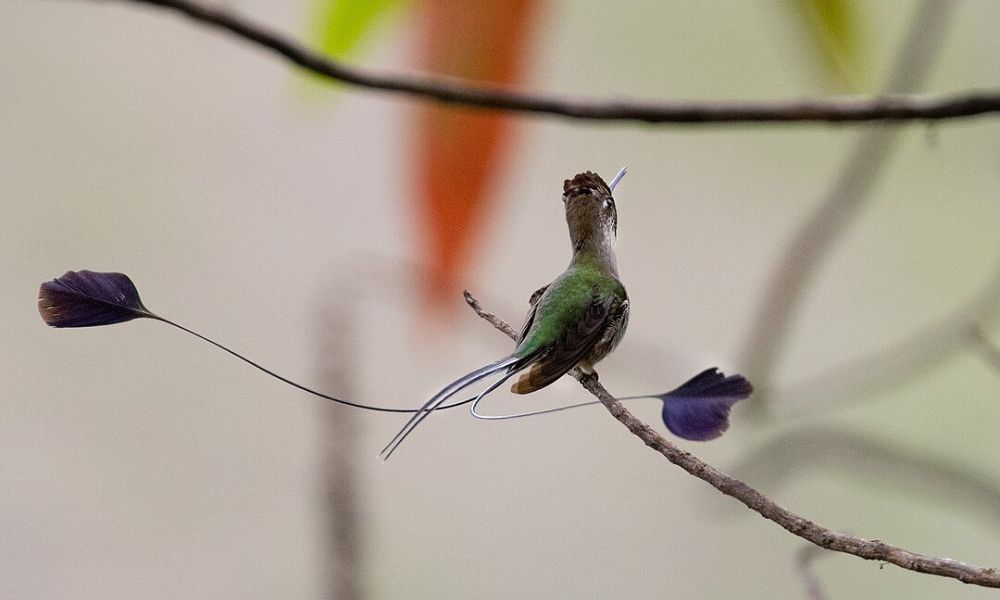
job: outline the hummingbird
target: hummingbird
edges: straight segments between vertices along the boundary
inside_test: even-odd
[[[562,195],[573,252],[569,267],[552,282],[533,293],[529,301],[530,309],[521,329],[513,353],[453,381],[416,410],[369,405],[338,398],[314,390],[285,377],[195,331],[163,317],[146,308],[129,276],[117,272],[71,271],[40,286],[38,301],[39,314],[47,324],[60,329],[109,325],[142,318],[163,322],[212,344],[278,380],[324,399],[363,410],[413,414],[408,422],[381,452],[386,459],[429,413],[472,403],[471,414],[479,419],[498,420],[527,417],[592,405],[594,401],[509,415],[484,415],[476,410],[480,400],[512,377],[520,374],[510,391],[524,395],[545,387],[575,367],[587,373],[620,343],[628,323],[629,300],[618,273],[616,253],[617,213],[612,193],[626,171],[622,168],[608,185],[594,172],[581,173],[564,182]],[[624,397],[618,400],[657,398],[663,402],[662,417],[667,428],[680,438],[698,441],[715,439],[728,429],[731,406],[753,394],[753,385],[739,374],[728,376],[710,367],[675,389],[662,394]],[[476,397],[446,404],[447,400],[472,384],[498,374],[502,375]]]
[[[527,394],[544,388],[575,367],[586,373],[593,373],[593,367],[617,347],[624,335],[628,323],[629,307],[628,295],[619,275],[616,250],[618,216],[612,192],[626,170],[622,168],[609,186],[598,174],[586,171],[564,181],[562,198],[573,254],[568,268],[550,283],[534,292],[529,301],[530,309],[521,328],[516,347],[510,355],[475,370],[450,383],[424,403],[381,452],[384,459],[388,458],[417,425],[454,395],[477,382],[498,374],[503,375],[476,397],[476,402],[516,375],[520,375],[510,389],[514,394]]]

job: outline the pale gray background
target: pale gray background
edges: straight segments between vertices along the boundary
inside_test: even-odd
[[[511,344],[460,305],[449,318],[421,324],[405,269],[416,245],[403,140],[410,101],[350,90],[328,103],[305,94],[284,63],[257,49],[168,14],[121,3],[5,0],[0,6],[0,341],[0,598],[320,598],[328,556],[320,479],[327,404],[270,380],[208,346],[153,321],[103,329],[58,331],[45,328],[34,309],[37,285],[70,269],[117,270],[130,273],[150,307],[307,383],[319,381],[316,365],[329,360],[350,370],[362,401],[415,406],[452,378],[503,354]],[[361,414],[357,461],[363,496],[363,586],[370,598],[802,597],[792,558],[803,542],[736,505],[643,447],[599,407],[533,420],[483,424],[458,411],[430,418],[387,465],[375,455],[404,419]],[[861,129],[853,127],[659,129],[524,119],[515,159],[505,171],[493,229],[479,241],[480,260],[467,283],[487,305],[517,323],[530,293],[565,267],[569,251],[559,198],[562,179],[589,168],[610,176],[623,163],[632,169],[618,191],[621,270],[634,306],[627,341],[600,369],[604,383],[617,395],[666,390],[706,365],[739,371],[739,353],[769,272],[801,220],[810,214]],[[820,270],[777,376],[781,385],[886,346],[953,310],[985,286],[1000,252],[1000,124],[989,118],[909,128],[858,222]],[[788,13],[777,3],[634,3],[562,2],[548,14],[529,81],[534,88],[571,93],[666,98],[762,99],[826,94]],[[680,444],[721,468],[806,423],[832,423],[971,468],[998,486],[999,375],[968,351],[854,408],[810,409],[808,420],[754,426],[738,408],[730,433],[712,444]],[[811,469],[785,483],[750,480],[782,504],[824,525],[977,564],[1000,565],[997,505],[969,507],[884,481],[859,468]],[[995,86],[1000,77],[1000,4],[984,0],[959,7],[926,91]],[[841,555],[817,563],[830,597],[999,598],[1000,594]],[[883,1],[870,9],[874,89],[883,79],[915,5]],[[325,304],[355,311],[357,347],[347,356],[319,356],[318,315]],[[305,28],[305,4],[239,0],[232,8],[298,36]],[[402,21],[389,28],[364,60],[374,66],[403,66],[414,41]],[[530,398],[497,395],[498,411],[586,399],[575,383],[566,380]],[[655,402],[634,409],[659,427]]]

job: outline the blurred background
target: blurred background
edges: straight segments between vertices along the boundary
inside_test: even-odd
[[[570,252],[560,199],[562,180],[586,169],[610,177],[625,163],[631,171],[618,188],[620,269],[632,301],[626,341],[600,366],[601,380],[616,395],[663,392],[709,365],[750,376],[760,391],[734,410],[731,431],[713,443],[678,443],[820,525],[985,566],[1000,564],[1000,475],[996,443],[1000,409],[1000,201],[1000,124],[992,117],[893,127],[851,125],[658,127],[487,113],[318,82],[260,49],[162,10],[123,3],[9,0],[0,4],[0,307],[0,598],[609,598],[807,598],[801,541],[661,459],[598,407],[501,423],[476,421],[461,409],[433,415],[385,465],[375,455],[406,419],[399,415],[352,413],[283,385],[203,343],[150,320],[88,330],[49,330],[34,307],[38,284],[73,268],[126,272],[149,307],[308,385],[373,404],[414,408],[452,379],[509,352],[511,342],[463,306],[462,287],[513,324],[520,324],[531,293],[566,268]],[[435,71],[566,95],[655,99],[761,100],[896,90],[938,93],[995,87],[1000,77],[1000,5],[994,2],[478,2],[274,2],[239,0],[222,5],[354,64],[392,71]],[[808,567],[830,597],[997,598],[997,592],[845,556],[819,553]],[[496,393],[489,410],[512,412],[587,400],[587,394],[569,378],[528,397]],[[631,404],[637,415],[662,429],[655,399]]]

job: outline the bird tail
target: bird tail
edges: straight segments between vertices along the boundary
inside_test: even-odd
[[[547,386],[564,375],[567,371],[562,364],[554,364],[551,362],[539,361],[532,363],[527,371],[522,373],[515,383],[511,386],[511,392],[517,394],[528,394],[538,390]]]
[[[498,387],[502,383],[531,364],[534,357],[526,357],[511,355],[475,370],[450,383],[427,401],[411,417],[380,453],[384,460],[390,456],[416,427],[423,420],[455,394],[475,383],[507,369],[505,376],[482,392],[477,398],[481,398]]]
[[[713,367],[700,373],[676,389],[661,395],[663,402],[662,417],[665,424],[672,433],[684,439],[698,441],[707,441],[718,437],[728,429],[730,408],[737,402],[748,398],[753,390],[752,384],[741,375],[726,376]]]

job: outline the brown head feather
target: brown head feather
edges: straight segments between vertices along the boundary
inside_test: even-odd
[[[587,192],[598,193],[603,193],[607,195],[611,195],[611,191],[603,179],[595,173],[588,171],[576,175],[571,179],[564,181],[564,195],[569,196]]]

